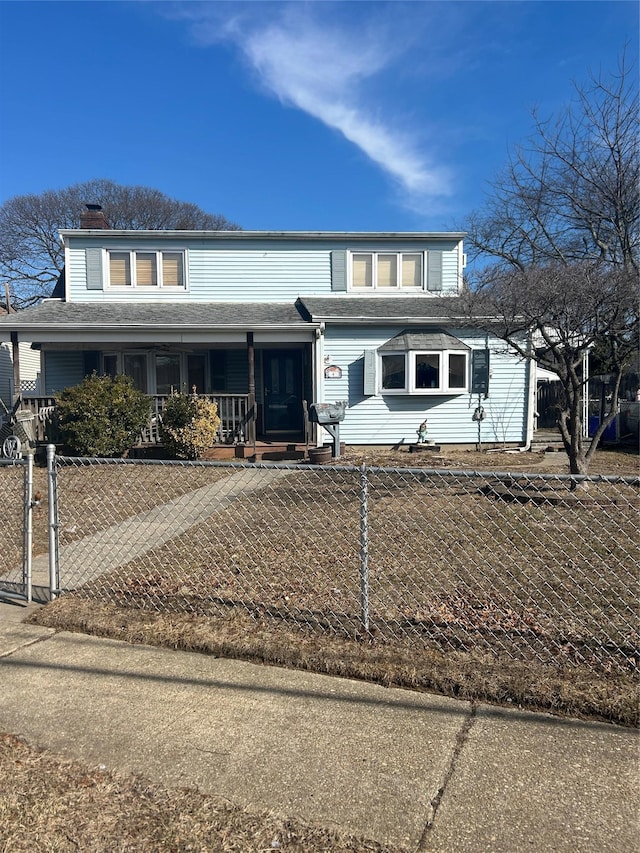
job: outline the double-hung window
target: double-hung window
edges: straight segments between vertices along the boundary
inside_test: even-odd
[[[139,289],[185,289],[185,256],[183,252],[167,251],[108,251],[109,284],[111,287]]]
[[[351,289],[357,291],[377,290],[385,292],[390,292],[402,290],[418,291],[423,289],[424,275],[424,258],[423,253],[387,253],[367,252],[365,253],[352,253],[351,258]]]

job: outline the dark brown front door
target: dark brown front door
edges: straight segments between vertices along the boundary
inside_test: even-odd
[[[302,351],[291,349],[263,350],[264,410],[264,430],[267,435],[298,436],[302,433],[303,425],[302,398],[303,389],[302,380]]]

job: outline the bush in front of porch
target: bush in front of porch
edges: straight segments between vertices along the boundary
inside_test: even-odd
[[[70,453],[81,456],[114,457],[123,455],[137,440],[143,428],[147,425],[150,415],[149,397],[135,388],[131,379],[125,375],[109,376],[99,376],[95,373],[86,377],[79,385],[65,389],[57,396],[55,418],[62,443]]]
[[[166,401],[163,408],[160,429],[160,439],[166,451],[174,458],[192,460],[199,458],[216,442],[220,421],[216,404],[205,397],[194,394],[174,393]]]

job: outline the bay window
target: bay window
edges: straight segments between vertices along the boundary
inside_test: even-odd
[[[381,370],[381,392],[395,392],[413,394],[450,394],[461,393],[467,390],[468,354],[445,351],[441,352],[418,352],[411,351],[400,353],[380,353]]]
[[[365,352],[365,393],[450,395],[464,393],[469,389],[470,357],[471,349],[459,339],[442,329],[430,327],[404,330],[375,350]]]

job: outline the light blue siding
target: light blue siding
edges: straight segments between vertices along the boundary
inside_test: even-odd
[[[454,240],[417,240],[413,242],[383,243],[372,241],[287,240],[269,241],[264,239],[241,243],[228,240],[187,239],[183,242],[174,239],[114,238],[113,242],[79,235],[71,237],[66,274],[69,301],[137,301],[224,301],[245,302],[268,301],[291,301],[303,294],[327,295],[336,290],[346,288],[346,280],[340,280],[338,258],[346,256],[346,250],[369,251],[442,252],[442,293],[457,292],[460,273],[458,243]],[[88,289],[88,284],[97,288],[97,252],[107,245],[113,250],[125,249],[187,251],[187,290],[150,288],[140,289]],[[87,256],[93,261],[87,268]]]
[[[199,251],[193,250],[189,252],[189,286],[191,298],[195,300],[254,302],[280,300],[294,301],[300,293],[331,293],[331,277],[330,254],[326,251],[275,250],[255,251],[240,250],[232,251]]]
[[[431,441],[442,444],[475,444],[478,440],[478,422],[471,420],[479,398],[468,393],[453,396],[383,395],[366,396],[364,392],[365,351],[377,348],[402,330],[395,327],[368,329],[327,328],[325,336],[325,353],[331,363],[342,368],[342,378],[338,380],[324,380],[324,399],[328,402],[345,399],[349,405],[341,430],[341,439],[351,444],[410,444],[416,442],[418,426],[424,418],[428,418],[428,435]],[[489,339],[488,344],[491,351],[491,373],[488,398],[481,401],[487,415],[481,425],[481,441],[488,443],[518,443],[526,440],[526,388],[528,368],[524,361],[517,361],[497,339]],[[473,348],[484,348],[487,342],[484,334],[447,327],[448,332]]]

